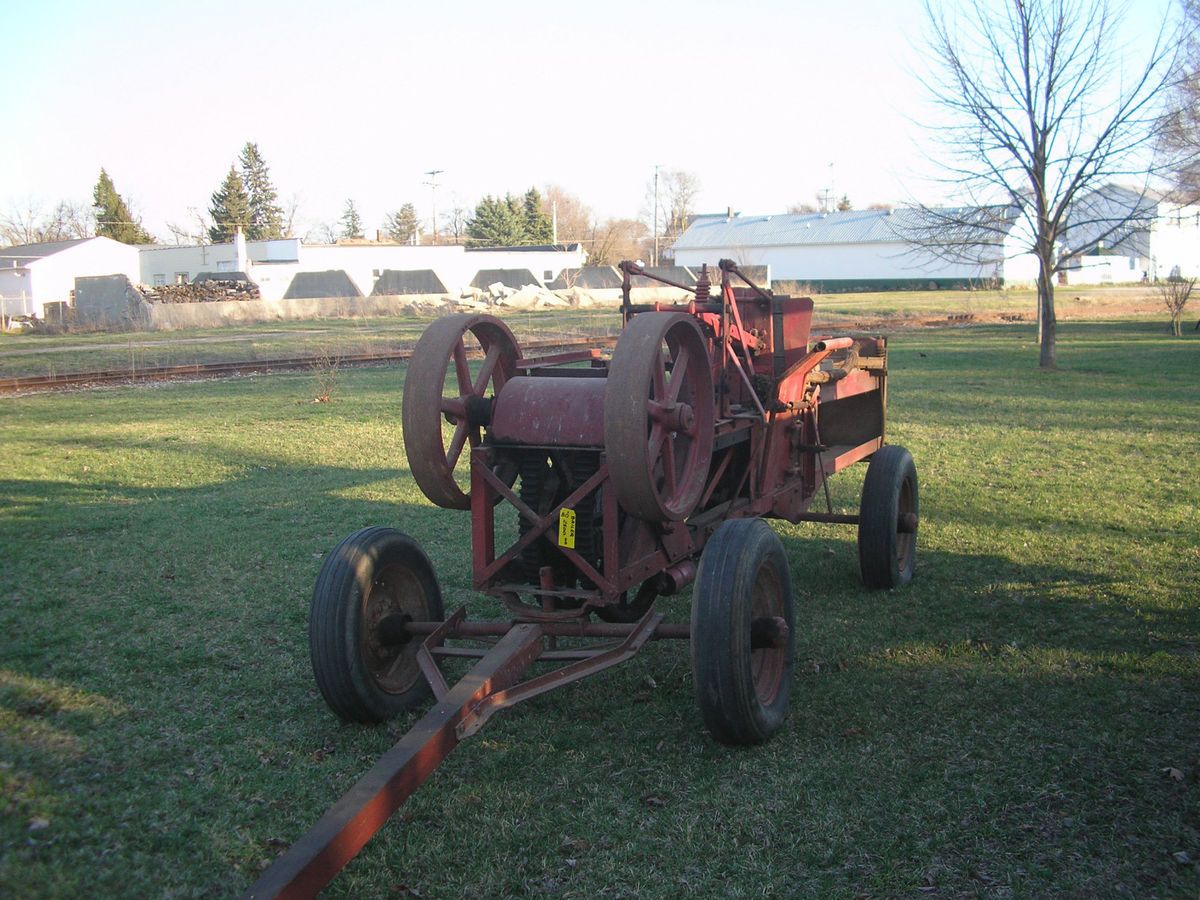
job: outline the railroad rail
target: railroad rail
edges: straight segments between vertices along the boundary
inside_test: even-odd
[[[318,364],[320,357],[311,355],[268,359],[147,367],[136,369],[118,369],[7,378],[0,378],[0,394],[88,387],[114,383],[136,383],[187,378],[216,378],[240,375],[306,369]],[[337,357],[338,367],[360,367],[406,361],[412,357],[412,348],[382,353],[341,355]],[[573,350],[598,346],[609,348],[615,346],[617,337],[608,337],[534,341],[524,346],[538,351]]]

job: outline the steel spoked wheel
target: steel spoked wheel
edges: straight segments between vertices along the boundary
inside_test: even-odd
[[[782,544],[775,532],[759,518],[726,521],[711,538],[703,551],[693,593],[691,636],[692,666],[698,705],[707,728],[716,740],[731,745],[762,744],[782,726],[789,706],[794,662],[794,608],[790,577]]]
[[[611,363],[606,386],[604,436],[612,483],[621,507],[645,521],[677,521],[686,518],[701,500],[712,454],[714,430],[713,380],[706,341],[694,317],[683,313],[644,313],[632,318],[620,337]]]
[[[862,577],[867,587],[875,589],[888,589],[901,586],[911,581],[915,570],[919,501],[917,472],[911,454],[901,446],[889,445],[883,447],[872,456],[864,482],[860,506],[858,545]]]
[[[315,587],[310,611],[309,634],[311,660],[316,682],[330,708],[343,720],[372,723],[384,721],[421,703],[430,693],[417,662],[418,641],[403,628],[405,621],[440,621],[444,616],[440,589],[428,558],[413,539],[391,528],[373,527],[355,532],[342,541],[325,560]]]
[[[423,493],[434,503],[445,508],[470,509],[469,478],[469,448],[479,445],[482,427],[490,421],[491,400],[514,373],[520,354],[518,343],[507,326],[493,316],[464,314],[439,318],[427,328],[413,351],[405,381],[402,416],[403,436],[410,468]],[[483,357],[475,372],[471,372],[471,357]]]

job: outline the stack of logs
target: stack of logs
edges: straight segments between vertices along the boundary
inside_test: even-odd
[[[242,281],[220,281],[210,280],[205,282],[166,285],[154,287],[142,287],[141,290],[146,300],[152,303],[187,303],[250,300],[260,299],[259,287],[255,284]]]

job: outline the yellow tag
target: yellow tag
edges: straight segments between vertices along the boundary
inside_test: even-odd
[[[558,534],[558,545],[573,550],[576,545],[576,512],[571,509],[565,508],[560,511]]]

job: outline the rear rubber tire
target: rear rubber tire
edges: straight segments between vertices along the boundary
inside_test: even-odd
[[[919,499],[917,474],[912,455],[904,448],[896,444],[883,447],[872,456],[864,482],[860,506],[858,540],[860,567],[864,583],[871,589],[890,589],[909,583],[915,572],[917,533],[901,531],[899,518],[908,513],[919,515]]]
[[[794,664],[794,612],[791,582],[783,546],[777,534],[762,519],[734,519],[724,522],[704,547],[694,588],[691,627],[691,655],[697,702],[708,730],[718,742],[733,745],[752,745],[766,742],[783,724],[789,705]],[[758,617],[780,617],[787,623],[788,635],[783,647],[751,648],[751,623]]]
[[[404,644],[382,644],[377,625],[386,615],[403,614],[415,621],[441,621],[444,617],[441,593],[433,568],[419,544],[408,536],[391,528],[367,527],[346,537],[325,560],[314,589],[310,611],[309,634],[311,661],[316,682],[329,707],[346,722],[380,723],[420,705],[430,693],[416,660],[419,638],[410,638]]]

